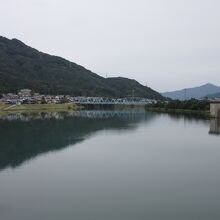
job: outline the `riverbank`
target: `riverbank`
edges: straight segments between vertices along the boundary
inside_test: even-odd
[[[148,111],[155,112],[168,113],[183,114],[192,115],[205,118],[210,119],[210,111],[201,110],[197,110],[183,109],[172,109],[162,108],[150,107],[146,107],[145,110]]]
[[[0,104],[0,115],[3,115],[12,113],[16,113],[47,112],[62,112],[78,110],[82,108],[86,108],[90,109],[87,105],[87,107],[83,106],[83,107],[79,105],[70,103],[67,103],[63,104],[24,104],[14,105]],[[179,109],[157,108],[159,107],[145,107],[145,110],[148,111],[155,112],[168,113],[183,114],[192,115],[209,119],[210,117],[210,111],[200,110]],[[107,108],[120,110],[122,109],[139,108],[143,108],[143,106],[114,106],[106,106]],[[97,109],[95,106],[92,106],[92,109]],[[100,105],[99,107],[98,109],[100,109]],[[101,107],[104,109],[107,109],[105,108]]]
[[[14,105],[0,104],[0,114],[14,113],[21,112],[58,112],[67,111],[76,110],[80,109],[80,106],[75,104],[67,103],[63,104],[24,104]]]

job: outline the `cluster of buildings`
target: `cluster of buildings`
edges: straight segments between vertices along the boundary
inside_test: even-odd
[[[55,104],[67,102],[72,102],[72,100],[70,96],[58,95],[44,95],[37,93],[32,92],[32,90],[28,89],[21,89],[17,94],[13,93],[11,93],[3,94],[2,98],[0,100],[1,103],[10,104],[46,104],[44,103],[51,104]]]
[[[96,97],[73,97],[69,95],[44,95],[37,93],[32,92],[30,89],[22,89],[16,94],[13,93],[3,94],[2,100],[1,98],[0,101],[1,103],[10,104],[49,104],[70,103],[91,104],[142,104],[147,104],[156,102],[156,100],[153,100],[144,98],[134,97],[118,98]]]

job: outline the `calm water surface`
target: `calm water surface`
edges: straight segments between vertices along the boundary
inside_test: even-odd
[[[60,114],[11,115],[0,119],[0,220],[127,220],[220,220],[220,135],[220,122],[173,115],[136,111],[84,111],[79,112]]]

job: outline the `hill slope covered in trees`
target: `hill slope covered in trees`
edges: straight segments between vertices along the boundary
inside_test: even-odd
[[[158,99],[163,99],[163,97],[157,92],[148,87],[146,87],[134,80],[119,77],[115,78],[104,78],[88,70],[81,66],[57,56],[52,56],[41,52],[26,45],[22,42],[16,39],[10,40],[0,36],[0,93],[15,92],[21,89],[26,88],[32,89],[33,91],[42,93],[43,94],[67,94],[77,96],[97,96],[120,97],[125,97],[133,95],[139,97]]]

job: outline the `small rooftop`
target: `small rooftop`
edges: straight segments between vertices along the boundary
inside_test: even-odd
[[[211,100],[210,103],[213,104],[220,104],[220,99],[216,100]]]

